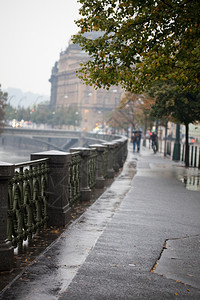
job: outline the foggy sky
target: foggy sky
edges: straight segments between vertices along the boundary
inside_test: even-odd
[[[51,74],[51,70],[54,64],[59,58],[59,53],[67,47],[71,35],[76,33],[78,30],[73,20],[79,18],[78,9],[80,6],[76,0],[0,0],[0,36],[1,40],[0,55],[0,82],[2,90],[11,87],[18,88],[25,92],[29,91],[36,93],[50,95],[50,84],[48,80]]]

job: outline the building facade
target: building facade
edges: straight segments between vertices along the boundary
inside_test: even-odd
[[[106,125],[105,122],[107,113],[112,111],[119,103],[122,95],[122,89],[119,87],[112,87],[110,90],[102,89],[95,90],[93,87],[85,85],[77,76],[76,72],[80,67],[80,63],[84,63],[88,60],[88,56],[78,44],[74,44],[70,41],[66,50],[60,53],[60,57],[58,63],[57,61],[52,69],[51,77],[49,80],[51,84],[51,98],[50,103],[51,107],[58,108],[63,107],[63,109],[67,109],[72,105],[77,111],[77,115],[81,113],[81,120],[80,129],[83,130],[90,131],[98,125],[101,124],[105,129]]]

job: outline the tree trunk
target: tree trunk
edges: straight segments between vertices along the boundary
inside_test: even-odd
[[[185,167],[189,167],[189,124],[185,124]]]

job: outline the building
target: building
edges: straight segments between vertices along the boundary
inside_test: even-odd
[[[85,85],[77,76],[76,72],[80,67],[80,63],[84,63],[88,60],[88,56],[79,45],[73,44],[71,40],[66,50],[60,53],[60,57],[58,62],[56,62],[52,70],[51,78],[49,80],[51,84],[51,96],[50,103],[51,107],[59,108],[60,107],[67,109],[72,105],[77,111],[77,115],[81,113],[81,120],[80,129],[90,131],[98,125],[96,124],[101,124],[105,129],[106,112],[112,111],[119,103],[122,95],[122,91],[120,87],[112,87],[110,90],[102,89],[95,90],[93,87]],[[92,33],[93,36],[98,33]]]

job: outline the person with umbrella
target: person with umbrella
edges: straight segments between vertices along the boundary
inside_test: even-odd
[[[137,130],[135,131],[133,131],[132,139],[133,145],[133,151],[134,153],[137,146],[137,150],[138,154],[140,151],[140,147],[141,135],[141,131]]]

